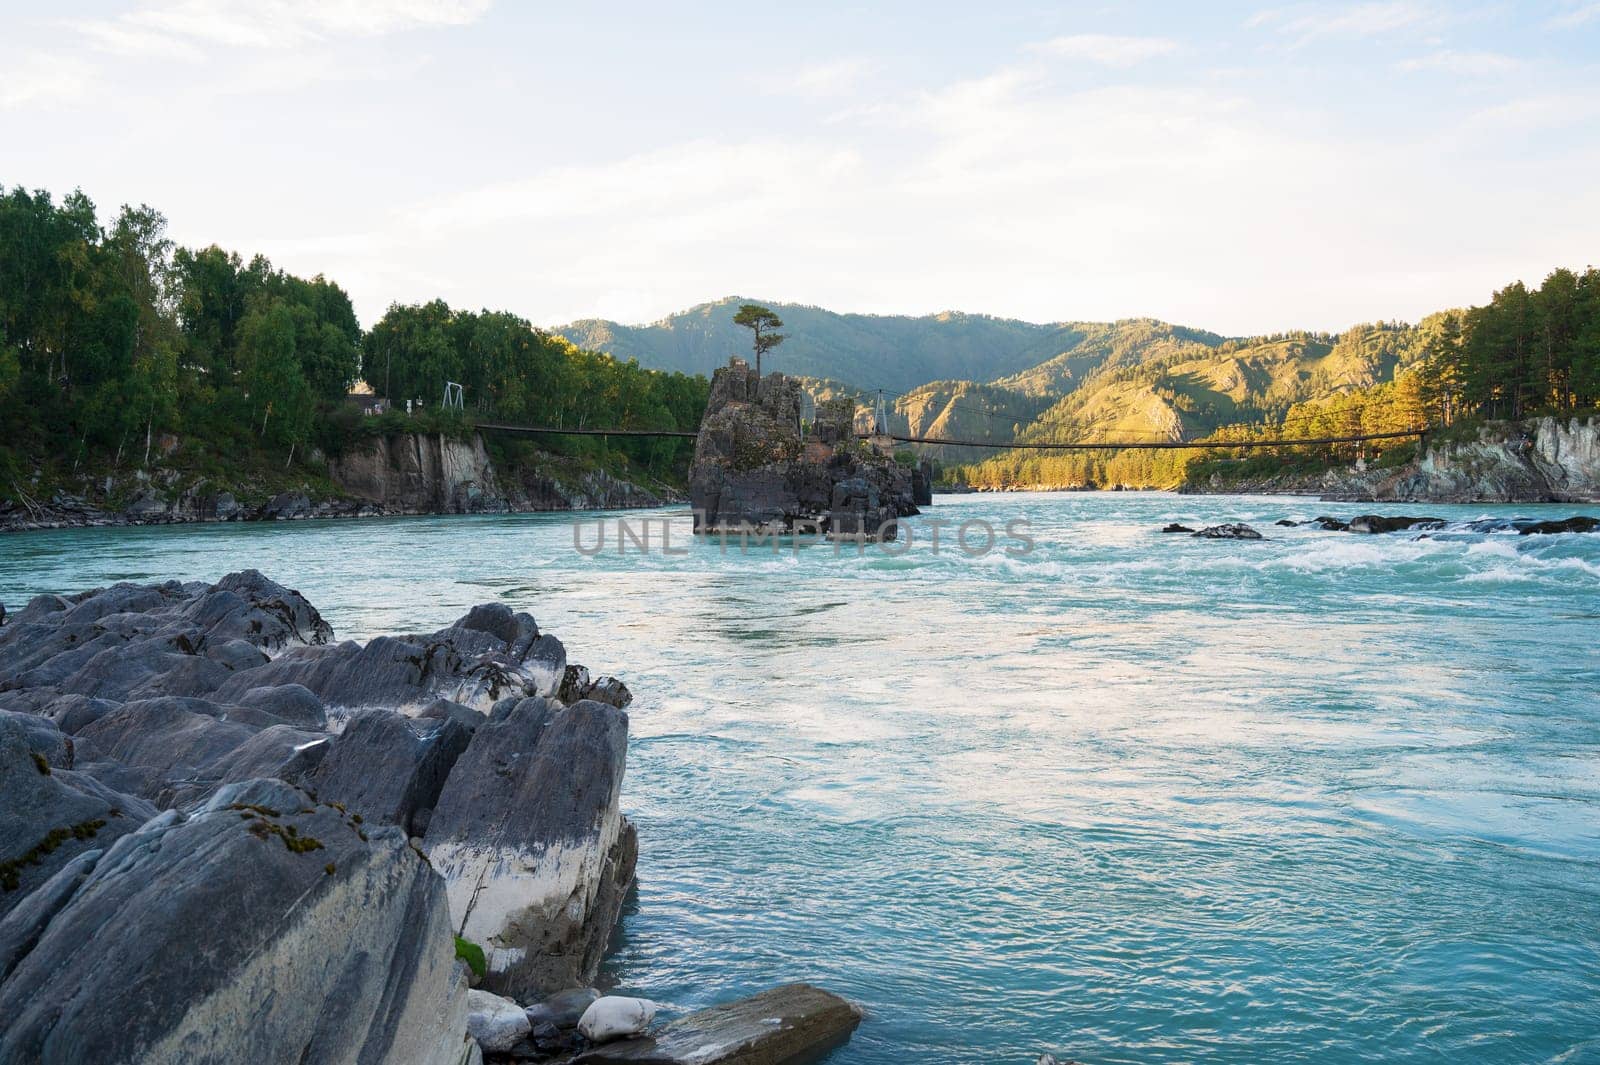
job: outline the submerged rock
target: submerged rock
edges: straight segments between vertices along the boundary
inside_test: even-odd
[[[1600,519],[1586,516],[1574,516],[1565,519],[1535,522],[1519,525],[1517,530],[1520,535],[1551,534],[1592,532],[1600,529]]]
[[[1422,530],[1435,530],[1444,528],[1447,524],[1444,519],[1432,517],[1368,515],[1361,515],[1351,519],[1346,530],[1353,533],[1378,534],[1415,529]]]
[[[572,1065],[629,1062],[659,1065],[754,1065],[809,1060],[847,1042],[861,1020],[861,1012],[848,1001],[814,986],[798,983],[775,988],[741,1000],[699,1011],[668,1023],[649,1037],[607,1043],[577,1056]]]
[[[1263,540],[1262,535],[1250,526],[1240,523],[1226,523],[1221,525],[1206,527],[1191,535],[1198,538],[1244,540]]]
[[[1161,529],[1161,533],[1195,533],[1194,529],[1178,523],[1170,523]]]

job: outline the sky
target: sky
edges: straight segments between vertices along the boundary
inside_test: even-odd
[[[1151,316],[1235,335],[1403,318],[1487,300],[1495,287],[1600,259],[1600,0],[1462,3],[1392,0],[1345,3],[936,3],[552,4],[503,0],[144,0],[42,4],[0,0],[0,185],[87,192],[107,218],[124,202],[161,209],[178,243],[260,253],[296,275],[324,274],[348,290],[365,325],[391,304],[442,298],[459,307],[510,310],[546,327],[589,316],[641,323],[727,294],[873,313],[978,312],[1045,322]]]

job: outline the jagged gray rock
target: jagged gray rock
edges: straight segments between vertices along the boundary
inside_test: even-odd
[[[305,786],[324,801],[338,802],[371,822],[398,825],[412,835],[420,834],[414,820],[420,814],[433,809],[452,767],[471,739],[473,730],[453,719],[414,720],[389,710],[367,709],[351,718],[317,767],[305,779]]]
[[[464,979],[451,965],[454,928],[483,943],[494,965],[490,985],[534,994],[592,981],[632,881],[638,839],[617,805],[627,744],[626,685],[567,664],[565,648],[527,616],[492,603],[436,633],[333,645],[331,629],[299,595],[250,572],[210,585],[118,586],[83,595],[38,597],[1,630],[0,660],[15,668],[0,685],[0,894],[0,945],[0,1060],[91,1061],[244,1060],[454,1061],[463,1053]],[[427,839],[434,869],[407,844],[407,833]]]
[[[456,969],[442,886],[397,828],[376,829],[365,837],[343,814],[280,781],[255,781],[227,786],[187,821],[170,812],[111,846],[58,908],[0,986],[0,1060],[59,1063],[306,1061],[397,1062],[456,1065],[464,1058],[465,986]],[[16,933],[0,921],[0,944]]]
[[[176,782],[210,779],[210,768],[250,739],[257,730],[250,726],[220,719],[217,706],[204,700],[165,697],[129,702],[81,729],[75,737],[85,760],[94,763],[110,762],[129,772],[116,778],[116,785],[157,803]]]
[[[77,772],[55,768],[35,747],[36,738],[12,714],[0,715],[0,915],[7,912],[79,854],[104,847],[122,835],[132,831],[157,812],[152,805],[132,796],[122,795]]]
[[[254,688],[300,685],[329,707],[346,714],[367,707],[382,707],[416,713],[440,697],[483,710],[505,695],[555,695],[566,668],[564,645],[552,635],[540,633],[531,616],[516,615],[516,636],[509,641],[496,633],[458,623],[430,635],[380,636],[363,645],[352,642],[295,648],[258,667],[234,673],[217,688],[216,698],[227,701],[242,698]]]
[[[629,727],[626,714],[613,706],[587,700],[566,708],[530,697],[480,727],[451,772],[428,826],[423,847],[448,884],[452,917],[459,935],[484,946],[490,970],[484,986],[522,1001],[575,984],[592,983],[623,892],[632,879],[637,845],[618,808]]]

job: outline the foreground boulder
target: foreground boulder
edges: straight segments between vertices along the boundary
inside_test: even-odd
[[[591,1042],[600,1043],[641,1035],[646,1032],[658,1010],[657,1004],[647,999],[622,996],[605,996],[597,999],[586,1008],[578,1023],[578,1031]]]
[[[472,989],[467,992],[467,1031],[485,1052],[505,1052],[518,1044],[530,1031],[532,1026],[522,1007],[513,1001],[479,989]]]
[[[38,912],[25,915],[36,932],[31,947],[0,976],[0,1060],[52,1063],[311,1061],[458,1063],[465,1059],[465,985],[456,965],[443,886],[397,828],[364,832],[341,812],[280,781],[253,781],[227,786],[190,819],[169,811],[113,844],[87,869],[63,869],[77,885],[54,893],[57,907],[42,924]],[[0,944],[15,939],[14,919],[0,920]]]
[[[241,669],[259,664],[288,648],[327,644],[333,631],[303,597],[252,570],[229,575],[215,584],[169,582],[156,586],[117,585],[72,596],[39,595],[0,630],[0,693],[29,689],[39,699],[73,695],[120,701],[165,695],[196,696],[210,692]]]
[[[617,707],[589,700],[563,707],[540,697],[503,705],[474,735],[452,770],[428,824],[423,848],[448,884],[452,918],[460,935],[484,947],[489,970],[484,986],[520,1001],[531,1001],[556,990],[593,982],[607,941],[633,877],[638,845],[632,828],[621,815],[619,801],[627,744],[628,716]]]
[[[773,1065],[810,1059],[847,1042],[862,1017],[860,1011],[845,999],[807,984],[799,983],[775,988],[739,1001],[693,1013],[669,1023],[650,1036],[604,1044],[573,1058],[574,1065],[627,1062],[654,1065]]]
[[[528,1003],[567,988],[535,1009],[477,1010],[485,1044],[507,1053],[578,1049],[576,1027],[635,872],[637,837],[619,809],[632,693],[614,676],[593,677],[528,615],[488,603],[435,633],[340,643],[306,600],[256,573],[207,584],[120,585],[76,596],[38,596],[0,630],[0,1062],[456,1062],[479,1045],[468,1039],[464,968],[455,959],[457,933],[485,948],[488,988]]]

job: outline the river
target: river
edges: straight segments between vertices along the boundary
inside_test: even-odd
[[[77,530],[0,537],[0,598],[14,610],[30,595],[125,581],[208,578],[251,566],[305,593],[344,638],[436,629],[486,599],[529,611],[592,671],[621,675],[636,694],[624,804],[640,831],[639,891],[606,972],[623,987],[680,1012],[800,978],[861,1001],[868,1020],[832,1063],[1029,1062],[1043,1050],[1093,1063],[1434,1061],[1495,1063],[1600,1061],[1600,535],[1414,534],[1371,536],[1272,526],[1275,518],[1419,511],[1447,516],[1600,514],[1600,507],[1389,507],[1277,498],[1078,493],[938,497],[928,517],[1025,522],[1036,547],[1023,555],[930,547],[927,519],[910,519],[911,549],[804,547],[742,554],[690,541],[686,511],[628,514],[635,529],[650,521],[653,547],[588,555],[596,516],[540,515]],[[1155,531],[1167,521],[1246,520],[1270,536],[1266,542],[1204,541]],[[671,525],[673,555],[660,551],[660,522]]]

